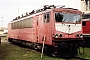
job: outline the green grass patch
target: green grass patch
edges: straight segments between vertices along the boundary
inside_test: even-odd
[[[34,50],[28,49],[30,48],[25,48],[18,46],[8,43],[9,44],[6,43],[4,43],[0,45],[0,60],[63,60],[65,59],[59,58],[55,58],[45,55],[44,54],[42,59],[41,58],[41,53],[37,52]]]
[[[90,48],[84,48],[84,54],[82,55],[78,53],[78,57],[89,59],[90,59]],[[81,49],[81,54],[83,51],[83,49]]]

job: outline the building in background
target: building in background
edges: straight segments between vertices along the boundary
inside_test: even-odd
[[[81,0],[81,11],[84,13],[90,13],[90,0]]]

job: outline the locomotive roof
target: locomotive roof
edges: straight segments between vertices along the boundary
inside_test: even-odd
[[[77,11],[79,9],[69,8],[62,8],[66,6],[57,6],[60,7],[58,8],[56,8],[58,7],[53,5],[44,5],[44,8],[36,10],[37,11],[33,10],[29,13],[26,13],[25,17],[22,13],[22,16],[21,17],[19,16],[14,19],[13,20],[13,21],[18,20],[20,20],[28,18],[31,16],[36,15],[38,15],[39,12],[39,14],[43,12],[43,13],[47,11],[55,10],[56,9],[60,9],[61,8],[62,9],[66,10],[64,9],[68,10],[72,10]],[[12,22],[12,21],[11,20],[11,22]]]

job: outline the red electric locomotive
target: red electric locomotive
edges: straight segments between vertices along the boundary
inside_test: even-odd
[[[83,37],[85,40],[86,45],[90,46],[90,13],[86,13],[88,14],[83,14],[82,19],[82,25],[83,33]]]
[[[52,53],[50,54],[55,55],[60,54],[60,55],[65,57],[66,56],[70,56],[68,57],[75,56],[76,56],[78,52],[78,48],[80,47],[79,43],[83,41],[82,32],[82,22],[81,24],[82,19],[82,15],[81,11],[77,10],[78,9],[68,8],[59,7],[52,5],[45,5],[43,9],[36,10],[36,11],[34,10],[28,14],[27,12],[25,16],[22,15],[21,17],[19,16],[14,19],[8,24],[8,39],[10,42],[14,42],[26,45],[36,49],[41,49],[44,41],[44,52],[48,53]]]

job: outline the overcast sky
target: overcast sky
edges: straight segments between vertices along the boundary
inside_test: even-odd
[[[65,7],[75,8],[80,10],[80,0],[0,0],[0,28],[2,25],[2,19],[3,21],[3,26],[7,27],[7,24],[12,20],[19,15],[21,16],[23,14],[27,12],[30,12],[34,9],[38,9],[42,7],[44,5],[54,5],[52,4],[57,5],[65,5]],[[3,16],[3,20],[2,18]]]

